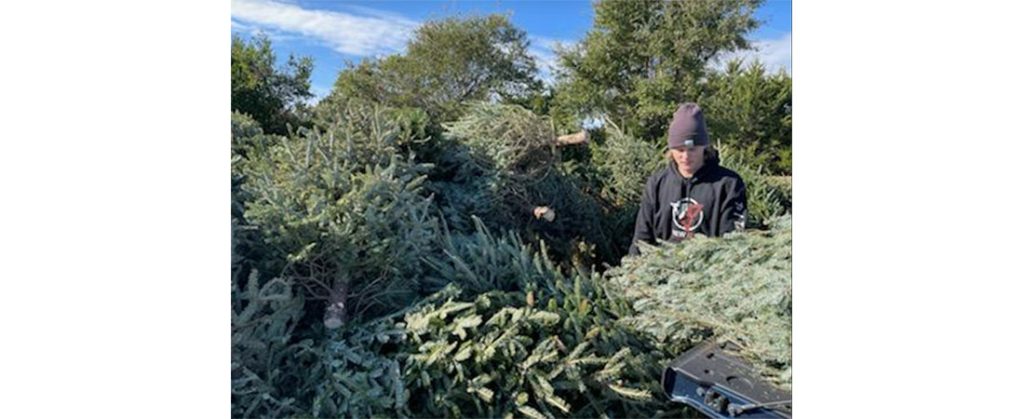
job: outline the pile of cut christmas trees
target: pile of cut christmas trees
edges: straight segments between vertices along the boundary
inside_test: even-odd
[[[769,380],[788,388],[790,378],[790,230],[787,216],[764,218],[765,229],[644,248],[644,254],[599,273],[592,264],[620,251],[616,194],[635,194],[624,179],[608,178],[610,163],[600,159],[630,150],[653,150],[618,132],[603,145],[581,136],[556,138],[549,122],[513,105],[477,104],[460,120],[438,131],[423,112],[331,99],[319,105],[313,126],[285,137],[266,135],[245,115],[233,115],[232,413],[244,417],[368,417],[372,416],[603,417],[693,416],[694,412],[667,402],[658,385],[662,368],[670,359],[706,339],[729,339],[740,344],[742,354]],[[565,159],[558,146],[593,148],[593,160],[580,162]],[[633,159],[658,159],[656,151]]]

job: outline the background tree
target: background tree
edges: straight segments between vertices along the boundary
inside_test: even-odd
[[[593,27],[578,45],[559,51],[562,69],[553,112],[560,119],[570,116],[580,119],[590,114],[605,114],[626,131],[645,139],[652,140],[663,136],[672,113],[680,102],[697,98],[700,92],[700,81],[705,75],[708,62],[720,53],[750,48],[745,36],[758,25],[752,14],[761,0],[686,1],[636,0],[605,0],[595,3],[595,19]]]
[[[536,94],[541,88],[534,59],[526,52],[529,45],[525,32],[511,24],[506,16],[492,15],[483,17],[451,18],[427,22],[417,30],[404,55],[398,54],[379,59],[369,59],[340,72],[332,94],[364,99],[394,107],[417,107],[423,109],[437,122],[452,121],[460,115],[460,107],[464,102],[496,98],[503,101],[522,101]]]
[[[713,140],[731,148],[733,152],[745,154],[750,163],[763,167],[770,174],[791,174],[792,126],[792,78],[784,72],[767,73],[763,64],[756,61],[746,68],[741,67],[741,61],[731,61],[724,71],[710,74],[703,93],[699,101],[711,117],[707,118],[708,129]]]
[[[312,97],[310,90],[310,77],[313,67],[312,58],[290,56],[285,68],[275,68],[276,57],[272,49],[270,39],[262,34],[247,42],[237,34],[232,36],[231,61],[231,102],[232,110],[249,115],[260,124],[266,133],[287,135],[287,125],[298,126],[302,121],[298,115],[304,110],[302,100]]]

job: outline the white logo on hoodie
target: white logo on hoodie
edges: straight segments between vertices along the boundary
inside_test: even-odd
[[[672,234],[673,238],[684,238],[690,235],[700,227],[704,217],[703,205],[702,205],[692,198],[683,198],[676,202],[670,203],[672,210],[672,226],[673,224]]]

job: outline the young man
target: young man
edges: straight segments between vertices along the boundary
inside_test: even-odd
[[[719,165],[717,153],[710,149],[702,111],[696,103],[684,103],[678,108],[673,117],[668,131],[669,161],[665,168],[652,175],[647,181],[639,211],[637,215],[632,244],[629,250],[630,255],[639,255],[638,240],[656,245],[656,240],[679,241],[697,234],[716,237],[731,231],[744,229],[746,214],[746,197],[745,186],[738,174]]]

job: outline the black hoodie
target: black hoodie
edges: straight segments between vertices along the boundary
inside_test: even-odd
[[[690,180],[682,177],[679,173],[674,162],[669,161],[665,168],[648,178],[637,217],[632,242],[629,251],[630,256],[640,254],[636,241],[656,244],[655,239],[670,241],[679,241],[696,234],[717,237],[734,230],[743,230],[746,217],[746,197],[745,184],[737,173],[720,166],[716,158],[709,158]]]

